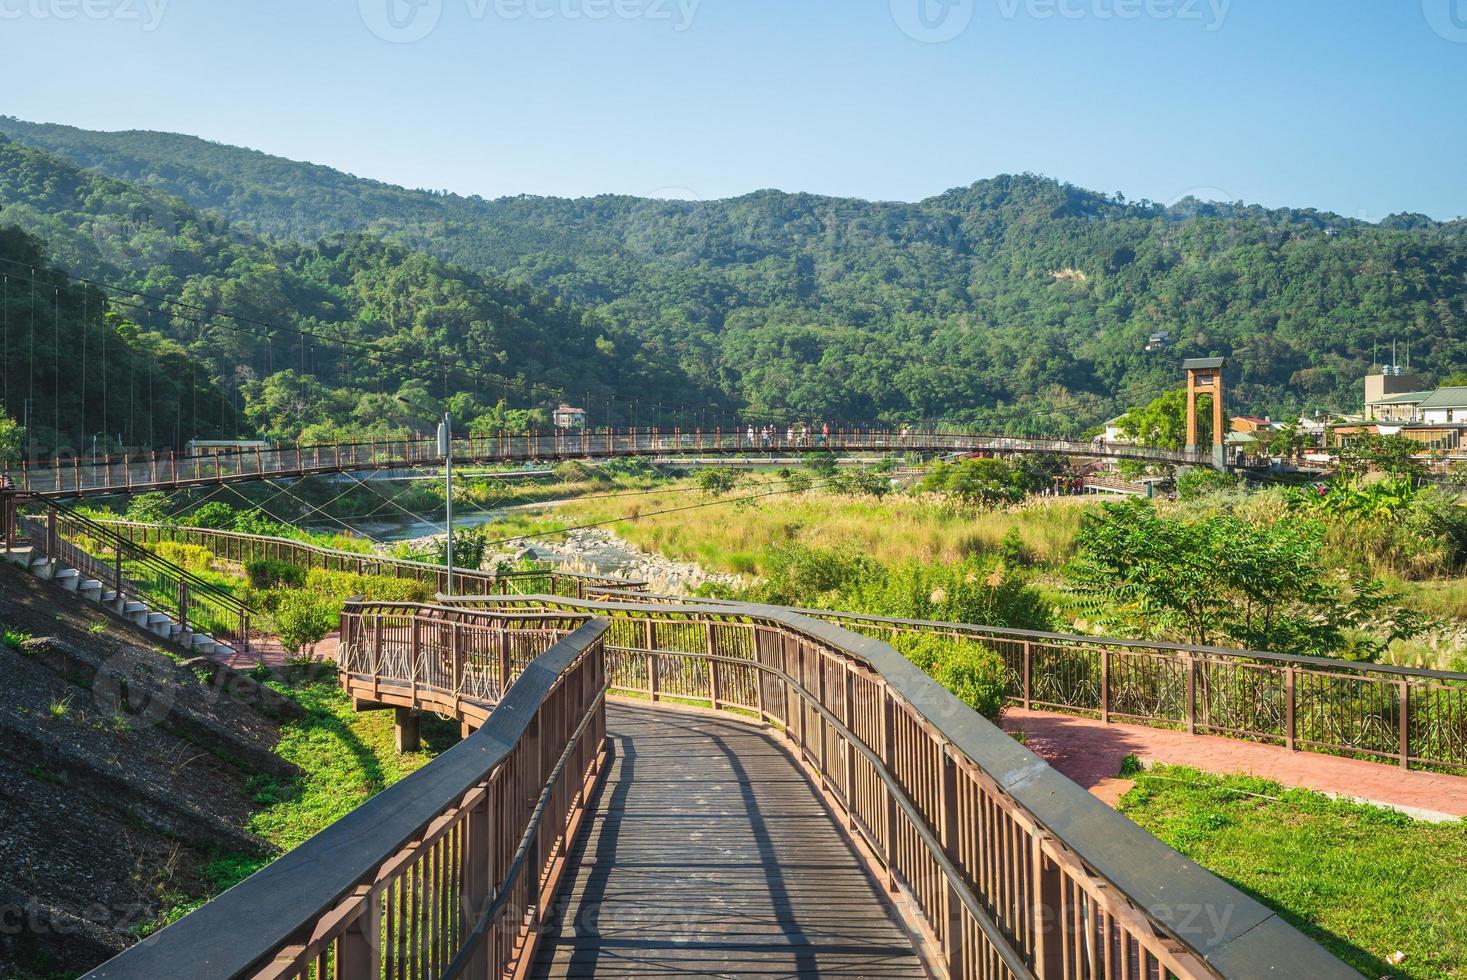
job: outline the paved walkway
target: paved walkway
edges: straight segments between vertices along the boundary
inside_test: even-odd
[[[271,667],[285,666],[289,655],[276,637],[257,637],[252,639],[249,653],[239,650],[230,654],[216,658],[230,667],[240,670],[245,670],[261,664]],[[314,660],[336,660],[340,639],[340,632],[333,632],[304,652]]]
[[[1124,724],[1106,724],[1094,719],[1010,708],[1003,715],[1004,729],[1025,731],[1027,747],[1112,807],[1133,783],[1116,775],[1125,756],[1132,753],[1145,762],[1178,764],[1220,774],[1246,773],[1295,787],[1387,805],[1415,815],[1432,818],[1467,817],[1467,778],[1414,770],[1406,771],[1395,765],[1307,752],[1290,752],[1282,747],[1221,737]]]
[[[550,912],[535,975],[548,977],[701,975],[755,977],[832,976],[919,977],[924,975],[912,946],[877,886],[801,771],[763,732],[742,722],[614,703],[608,706],[608,728],[616,753],[591,821],[572,850],[567,878]]]

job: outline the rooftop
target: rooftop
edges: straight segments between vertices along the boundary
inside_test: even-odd
[[[1452,408],[1467,408],[1467,387],[1441,387],[1431,393],[1419,404],[1422,409]]]
[[[1183,365],[1183,370],[1206,369],[1216,369],[1224,367],[1226,362],[1226,357],[1208,357],[1204,358],[1193,358],[1184,360]]]

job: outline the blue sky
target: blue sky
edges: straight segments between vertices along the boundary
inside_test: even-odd
[[[374,0],[0,0],[0,113],[101,129],[146,128],[194,133],[401,184],[485,195],[631,193],[707,199],[766,187],[911,201],[1002,172],[1037,171],[1097,190],[1168,202],[1185,195],[1327,209],[1373,221],[1395,211],[1420,211],[1441,219],[1467,214],[1467,0]]]

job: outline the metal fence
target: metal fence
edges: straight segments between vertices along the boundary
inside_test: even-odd
[[[197,632],[248,651],[253,633],[261,620],[258,613],[220,587],[142,547],[112,527],[90,520],[44,498],[33,501],[37,514],[18,513],[15,519],[25,542],[50,559],[77,570],[82,578],[93,580],[112,593],[120,612],[127,602],[139,602],[152,611],[171,616],[178,626],[180,639]],[[7,540],[7,549],[16,541]]]
[[[447,569],[441,565],[322,547],[292,539],[185,526],[121,521],[100,522],[131,541],[143,545],[169,541],[203,546],[223,559],[242,563],[259,558],[283,561],[307,569],[317,568],[432,583],[436,591],[447,591]],[[455,567],[453,574],[455,589],[464,594],[548,594],[578,598],[611,588],[636,592],[645,588],[645,583],[615,577],[551,570],[493,572]]]

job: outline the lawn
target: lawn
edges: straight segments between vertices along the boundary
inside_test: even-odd
[[[1136,784],[1120,801],[1120,811],[1166,843],[1263,901],[1367,976],[1412,978],[1467,977],[1467,823],[1421,823],[1392,810],[1344,802],[1248,776],[1217,776],[1178,766],[1158,766],[1135,774]]]
[[[427,714],[422,719],[422,751],[400,754],[395,750],[394,711],[357,712],[331,676],[291,686],[270,684],[296,701],[307,711],[303,718],[286,724],[275,752],[301,768],[303,774],[290,780],[258,774],[251,786],[258,809],[247,827],[284,852],[302,843],[386,787],[418,769],[459,739],[458,725]],[[216,895],[268,864],[267,858],[245,854],[225,854],[208,863],[201,871]],[[176,895],[172,908],[138,932],[143,937],[202,905],[203,899],[190,900]]]

